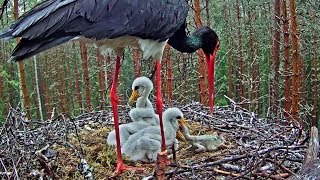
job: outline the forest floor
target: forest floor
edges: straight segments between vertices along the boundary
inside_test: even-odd
[[[179,107],[184,114],[190,126],[191,134],[196,135],[217,133],[225,138],[224,147],[211,152],[196,153],[186,142],[180,142],[175,164],[168,167],[166,173],[167,179],[230,179],[234,178],[245,179],[285,179],[298,171],[301,167],[307,145],[308,137],[305,132],[286,120],[278,119],[259,118],[256,114],[234,104],[222,107],[215,107],[213,114],[209,113],[208,108],[204,107],[199,103],[191,103]],[[116,164],[116,155],[114,147],[109,147],[106,143],[106,136],[113,128],[112,113],[110,108],[104,111],[89,112],[74,118],[61,114],[47,121],[27,120],[21,110],[12,108],[3,126],[0,130],[0,179],[20,178],[24,179],[28,178],[33,179],[49,176],[54,179],[84,179],[85,174],[89,176],[93,175],[95,179],[106,179],[111,178]],[[127,171],[114,179],[141,179],[147,177],[151,177],[154,173],[155,164],[137,163],[125,160],[126,164],[145,168],[144,172]],[[121,106],[119,111],[121,123],[129,122],[128,112],[130,107]]]

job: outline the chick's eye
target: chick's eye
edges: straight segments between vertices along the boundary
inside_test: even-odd
[[[176,119],[181,119],[181,116],[177,116]]]
[[[135,86],[134,89],[134,90],[138,90],[139,88],[139,86]]]

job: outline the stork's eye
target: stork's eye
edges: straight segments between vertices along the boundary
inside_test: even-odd
[[[181,119],[181,116],[177,116],[176,119]]]
[[[134,89],[134,90],[138,90],[139,88],[139,86],[135,86]]]

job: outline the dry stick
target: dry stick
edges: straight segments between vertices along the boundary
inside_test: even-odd
[[[46,178],[45,175],[44,170],[38,171],[40,170],[33,170],[29,173],[28,177],[31,178],[40,177],[37,179],[45,179]]]
[[[253,170],[253,169],[258,165],[253,163],[255,163],[255,159],[259,156],[258,151],[256,151],[256,153],[252,156],[247,164],[246,168],[247,170],[238,177],[242,177],[245,176]],[[265,136],[265,140],[261,142],[257,150],[259,150],[260,150],[263,145],[269,138],[266,138]],[[259,164],[263,162],[264,161],[260,161],[260,162],[257,163]]]
[[[273,163],[280,167],[282,169],[286,171],[290,174],[294,174],[294,172],[287,168],[282,164],[284,162],[280,163],[272,159],[268,158],[265,159],[265,160]]]
[[[44,156],[41,152],[44,150],[48,149],[49,147],[49,145],[46,145],[46,146],[35,153],[38,160],[39,160],[40,164],[45,170],[46,173],[53,179],[58,179],[58,177],[56,175],[51,169],[50,165],[47,164],[48,158]]]
[[[281,168],[287,171],[288,172],[292,173],[292,171],[290,171],[290,170],[286,168],[282,165],[286,159],[286,158],[288,154],[289,149],[286,149],[286,154],[282,161],[283,162],[278,163],[280,162],[273,161],[272,159],[269,159],[270,162],[272,162]],[[268,139],[273,139],[278,136],[290,130],[291,129],[286,129],[288,130],[285,130],[270,137]],[[292,145],[293,143],[294,142],[290,142],[289,145]],[[265,142],[267,139],[265,139],[264,141]],[[266,160],[269,158],[264,159]]]
[[[264,137],[267,138],[263,133],[257,130],[253,129],[252,128],[241,125],[234,123],[225,122],[222,124],[230,126],[234,126],[244,129],[252,131],[259,134]],[[204,116],[211,119],[212,121],[212,118],[216,118],[210,115],[204,114],[200,112],[201,113],[192,110],[190,109],[188,110],[194,113],[198,114],[202,116]],[[211,127],[218,130],[225,132],[232,133],[232,131],[227,130],[219,128],[220,127],[216,127],[212,125]]]
[[[72,122],[75,127],[76,136],[77,136],[80,148],[80,154],[74,147],[73,145],[66,141],[66,144],[73,149],[77,156],[80,160],[80,164],[79,168],[80,172],[84,177],[86,180],[90,180],[94,179],[94,176],[90,167],[87,162],[83,157],[84,152],[83,149],[82,144],[80,140],[80,136],[78,132],[78,127],[72,118],[69,117],[70,121]],[[67,137],[67,132],[66,135]],[[64,116],[63,117],[64,119]]]
[[[277,136],[282,134],[286,132],[287,131],[283,131],[279,133],[278,133],[275,135],[271,136],[268,138],[267,138],[263,141],[262,142],[259,146],[258,149],[260,149],[265,142],[270,139]],[[241,175],[246,175],[254,168],[248,168],[246,172]],[[252,156],[252,158],[255,158],[260,155],[256,154],[255,156]],[[290,149],[286,149],[287,154],[288,152],[288,150]],[[260,163],[262,162],[261,160]],[[249,162],[248,164],[250,164]]]
[[[248,168],[246,172],[241,175],[247,175],[250,171],[254,169],[255,168]],[[256,155],[251,158],[254,158],[256,157],[259,156],[257,153]],[[276,134],[278,135],[283,133],[287,131],[283,131],[283,132]],[[263,143],[261,143],[258,149],[260,149]],[[286,152],[288,154],[289,149],[287,147]],[[267,139],[264,140],[264,141],[265,142]],[[262,162],[264,161],[260,161],[260,163]],[[282,164],[284,162],[283,160]]]
[[[251,171],[251,174],[254,170],[258,168],[258,166],[260,166],[263,162],[263,160],[257,162],[256,161],[252,163],[254,163],[254,164],[247,168],[245,172],[244,172],[239,176],[232,179],[232,180],[246,177]],[[256,156],[252,156],[252,158],[256,158]]]
[[[0,160],[1,164],[5,171],[6,172],[2,172],[0,173],[6,175],[7,179],[9,179],[9,176],[13,175],[12,174],[12,172],[8,172],[6,167],[3,162],[1,158]]]
[[[44,151],[48,149],[49,148],[49,144],[46,145],[46,146],[41,149],[36,151],[35,154],[40,157],[42,158],[46,161],[48,161],[48,158],[42,154],[42,151]]]
[[[225,171],[215,168],[212,170],[214,171],[221,174],[234,176],[237,177],[241,176],[241,174],[229,172]]]
[[[84,154],[83,146],[81,142],[80,137],[78,130],[78,126],[77,126],[72,118],[69,118],[70,120],[73,124],[75,128],[75,132],[79,143],[80,149],[81,156],[82,155]],[[82,160],[82,156],[81,157]]]
[[[280,166],[281,169],[285,169],[288,173],[290,171],[291,174],[293,174],[293,172],[286,168],[285,167],[283,164],[284,163],[286,159],[289,154],[289,150],[287,149],[285,153],[285,155],[282,160],[281,162],[274,161],[271,159],[270,158],[271,162],[272,162],[278,166]],[[276,169],[272,170],[275,171],[276,171]],[[273,156],[271,155],[270,155],[271,157]]]
[[[256,153],[249,152],[249,153],[241,155],[238,155],[232,156],[222,159],[211,162],[201,165],[192,166],[188,167],[178,166],[181,168],[186,168],[188,169],[179,170],[174,172],[170,171],[171,172],[166,172],[166,175],[169,175],[173,173],[175,174],[180,173],[188,172],[192,170],[203,170],[203,168],[212,166],[228,162],[233,161],[237,161],[245,158],[249,158],[253,156],[254,156],[254,154],[258,155],[262,155],[272,151],[284,149],[292,149],[290,150],[298,149],[302,149],[307,147],[305,146],[278,146],[276,147],[268,148],[261,150]]]
[[[258,176],[267,177],[269,180],[269,178],[273,179],[277,179],[275,180],[280,179],[278,180],[289,177],[291,175],[288,173],[283,173],[275,175],[272,175],[265,172],[261,172],[263,173],[253,173]]]
[[[14,161],[11,157],[12,165],[13,163],[14,174],[13,172],[10,178],[11,179],[15,179],[15,176],[17,180],[19,180],[20,179],[18,175],[18,172]]]
[[[238,128],[249,130],[254,132],[257,133],[265,138],[267,138],[263,133],[255,129],[249,127],[243,126],[245,125],[241,125],[234,123],[227,123],[228,125],[233,126],[240,127]]]
[[[216,108],[215,116],[211,117],[206,117],[206,111],[201,105],[196,103],[191,103],[193,104],[186,105],[186,109],[190,108],[198,110],[198,112],[204,112],[202,113],[195,113],[191,112],[189,117],[193,117],[202,118],[206,120],[201,122],[210,123],[210,126],[220,125],[225,122],[225,121],[229,123],[237,120],[233,118],[236,114],[240,118],[240,113],[242,113],[244,120],[240,123],[250,123],[249,119],[252,117],[249,113],[248,116],[246,111],[242,112],[240,108],[235,108],[234,111],[229,109],[230,106]],[[295,136],[300,132],[296,131],[290,134],[288,141],[286,135],[274,136],[274,134],[281,134],[291,129],[291,128],[284,126],[274,124],[270,124],[263,126],[260,121],[256,121],[254,125],[253,130],[256,126],[260,126],[257,130],[262,132],[261,128],[266,130],[266,136],[274,138],[277,140],[281,140],[282,143],[291,144],[297,140]],[[17,151],[24,142],[19,140],[23,140],[23,131],[18,130],[14,129],[14,127],[9,124],[14,121],[9,116],[7,123],[4,123],[9,125],[9,128],[5,128],[0,130],[2,135],[6,136],[10,136],[11,141],[8,143],[12,147],[16,147]],[[96,121],[100,119],[108,118],[112,116],[112,113],[108,113],[107,110],[105,114],[99,111],[97,112],[86,113],[82,115],[77,117],[75,123],[77,126],[81,126],[85,123],[89,121]],[[54,121],[38,125],[43,126],[48,126],[50,130],[50,133],[55,133],[57,129],[55,127],[59,126],[59,129],[65,132],[65,128],[60,127],[64,125],[72,126],[70,121],[65,119],[64,121]],[[19,119],[20,123],[20,111],[12,109],[11,113],[14,117]],[[258,152],[251,149],[258,148],[254,145],[249,144],[248,149],[244,148],[248,152]],[[179,169],[190,171],[189,169],[194,167],[194,166],[186,166],[182,167],[177,167],[177,172]],[[32,133],[36,133],[43,128],[29,130],[27,127],[27,134]],[[259,134],[255,133],[258,136],[248,138],[260,141]],[[61,139],[61,137],[57,137],[53,134],[55,136],[49,139],[55,141]],[[223,170],[234,172],[238,172],[240,171],[229,169],[226,170],[223,166]],[[208,171],[213,171],[212,168],[203,168],[205,170],[203,172]],[[296,151],[295,149],[294,153],[300,155],[303,151]],[[0,150],[4,150],[4,155],[6,152],[7,146],[4,146],[4,148]],[[200,167],[195,165],[199,169],[193,169],[201,173]],[[274,141],[271,142],[269,137],[268,143],[276,144]],[[272,131],[268,129],[273,127],[277,128]],[[204,166],[203,162],[197,163],[199,165]],[[122,107],[126,110],[122,113],[126,113],[127,107]],[[273,145],[267,144],[262,145],[265,146],[271,146]],[[21,166],[19,166],[19,171],[21,174]],[[281,153],[286,152],[280,149]],[[62,115],[57,118],[62,119]],[[291,161],[288,157],[286,161]],[[210,119],[212,119],[215,121],[210,122]],[[13,131],[13,136],[11,135],[11,131]],[[15,137],[18,139],[11,139],[11,138]],[[278,133],[279,130],[284,132]],[[44,134],[40,134],[40,138]],[[227,117],[227,120],[222,118]],[[234,128],[239,130],[239,127]],[[283,171],[284,174],[288,171]],[[286,150],[292,151],[287,148]],[[234,155],[237,152],[233,152]],[[247,156],[249,158],[253,156]],[[296,161],[300,163],[302,161]],[[244,176],[243,178],[249,178]],[[60,131],[57,133],[61,134]]]
[[[236,133],[225,129],[224,129],[217,127],[216,127],[212,125],[209,126],[214,129],[222,132],[231,133],[231,134]]]

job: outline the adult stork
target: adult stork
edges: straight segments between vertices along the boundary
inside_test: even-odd
[[[118,105],[117,86],[120,64],[120,58],[123,53],[123,49],[127,46],[131,46],[142,49],[144,58],[151,58],[156,61],[156,106],[160,119],[162,143],[162,151],[166,151],[162,119],[162,107],[160,73],[160,63],[165,45],[167,42],[174,48],[181,52],[191,53],[202,48],[206,57],[207,63],[210,102],[212,102],[213,78],[213,66],[216,53],[219,47],[219,40],[217,35],[213,30],[208,27],[201,27],[188,37],[186,33],[186,20],[189,8],[187,0],[48,0],[39,4],[12,24],[0,32],[0,38],[4,39],[21,38],[20,42],[13,51],[11,61],[20,61],[48,49],[74,39],[79,39],[89,42],[94,42],[99,46],[111,48],[116,52],[116,64],[110,96],[114,119],[116,133],[117,151],[117,163],[116,174],[129,168],[122,161],[119,136],[119,130],[117,104]]]

